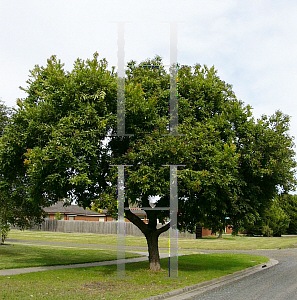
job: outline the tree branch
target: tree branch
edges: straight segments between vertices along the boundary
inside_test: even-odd
[[[170,222],[168,223],[162,227],[158,229],[157,228],[157,233],[158,235],[162,234],[162,233],[167,231],[170,227]]]
[[[148,232],[148,225],[143,222],[140,218],[130,211],[130,208],[129,210],[125,210],[125,217],[132,223],[139,228],[144,235]],[[130,206],[129,205],[128,202],[125,201],[125,208]]]

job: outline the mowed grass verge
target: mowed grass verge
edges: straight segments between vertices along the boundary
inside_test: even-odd
[[[224,235],[223,239],[219,240],[216,237],[212,238],[207,238],[195,240],[196,239],[183,239],[179,238],[178,243],[178,247],[181,249],[197,249],[220,250],[231,250],[236,249],[241,250],[264,249],[274,249],[294,247],[297,245],[297,237],[252,237]],[[40,241],[63,242],[88,244],[107,245],[117,246],[117,235],[86,234],[84,233],[69,233],[51,232],[10,230],[8,238],[14,239]],[[125,236],[125,245],[133,247],[147,247],[147,245],[145,237],[139,237]],[[169,243],[169,239],[160,237],[159,240],[159,247],[168,248]]]
[[[132,263],[126,265],[126,276],[133,277],[133,279],[116,279],[117,265],[86,268],[58,270],[17,275],[8,277],[6,276],[0,276],[0,299],[11,300],[20,299],[24,300],[29,299],[97,299],[112,300],[116,299],[139,300],[147,297],[164,293],[172,290],[195,284],[225,275],[262,263],[267,262],[268,258],[257,256],[241,254],[233,254],[226,253],[222,254],[209,254],[191,255],[179,257],[178,272],[179,277],[186,277],[186,279],[164,279],[168,274],[168,259],[162,259],[161,263],[163,271],[159,272],[150,272],[148,269],[148,262]]]
[[[22,268],[39,266],[66,265],[71,264],[93,262],[97,262],[117,259],[117,251],[108,249],[104,250],[93,248],[89,248],[65,247],[49,245],[37,245],[15,244],[7,244],[5,245],[0,245],[0,269]],[[126,252],[126,258],[139,257],[139,255]]]

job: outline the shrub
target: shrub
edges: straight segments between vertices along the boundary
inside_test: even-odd
[[[4,244],[6,237],[7,239],[8,233],[10,230],[10,225],[7,223],[0,223],[1,240],[1,243]]]

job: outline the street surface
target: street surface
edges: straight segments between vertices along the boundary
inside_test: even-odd
[[[286,249],[282,250],[264,250],[242,251],[233,251],[237,253],[246,253],[266,256],[278,260],[279,264],[273,267],[224,286],[207,292],[192,299],[199,300],[297,300],[297,249]]]

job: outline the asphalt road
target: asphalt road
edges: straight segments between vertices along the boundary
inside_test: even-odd
[[[297,300],[297,249],[274,250],[237,251],[235,252],[263,255],[278,260],[279,264],[273,267],[224,286],[208,291],[201,295],[191,299],[200,300]]]

